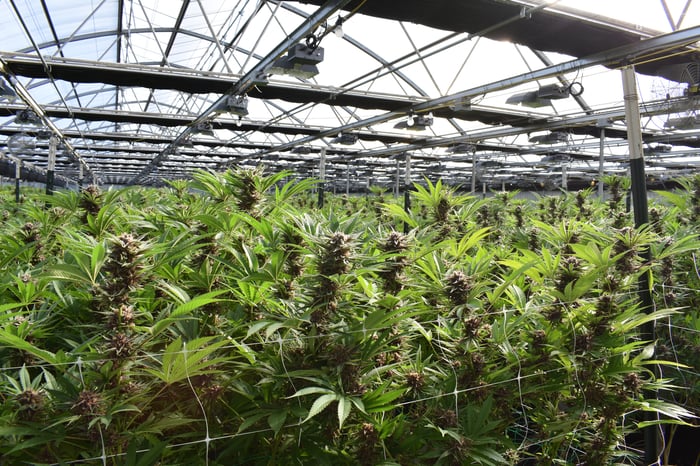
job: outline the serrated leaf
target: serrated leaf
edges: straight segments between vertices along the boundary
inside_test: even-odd
[[[329,394],[335,393],[331,390],[326,388],[320,387],[307,387],[298,391],[292,395],[286,398],[292,398],[306,395],[311,394],[316,394],[320,393]]]
[[[258,333],[259,332],[266,327],[272,323],[271,321],[263,320],[257,322],[250,326],[247,332],[246,337],[247,338],[254,334]]]
[[[390,204],[382,204],[382,206],[387,212],[389,214],[393,216],[399,220],[404,222],[412,228],[417,228],[418,224],[417,220],[413,219],[407,211],[401,206],[397,204]]]
[[[338,405],[337,409],[339,422],[339,429],[342,429],[344,423],[350,413],[352,406],[352,402],[347,397],[343,397],[338,400]]]
[[[30,343],[19,337],[0,329],[0,347],[2,345],[16,349],[25,351],[46,362],[52,364],[57,364],[56,356],[49,351],[36,347]]]
[[[267,413],[259,413],[246,417],[239,427],[238,434],[246,430],[267,415]]]
[[[268,416],[268,424],[273,431],[277,435],[281,428],[282,428],[287,417],[287,410],[280,410],[272,413]]]
[[[316,399],[312,405],[307,416],[303,422],[305,422],[312,418],[321,412],[331,403],[339,399],[339,395],[334,393],[332,394],[325,394]]]
[[[170,317],[177,317],[181,315],[189,313],[199,308],[212,303],[224,301],[222,299],[218,299],[215,297],[225,292],[225,290],[217,290],[200,295],[193,298],[187,302],[181,304],[171,312]]]

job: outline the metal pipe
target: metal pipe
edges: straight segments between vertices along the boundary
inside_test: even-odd
[[[56,157],[56,152],[57,148],[58,140],[55,136],[51,136],[49,143],[48,160],[47,164],[46,181],[46,195],[52,195],[54,190],[54,180]]]
[[[346,196],[349,196],[350,192],[350,163],[348,162],[346,166]]]
[[[604,184],[603,179],[605,171],[604,170],[604,159],[605,137],[605,128],[600,127],[599,148],[599,156],[598,179],[598,197],[602,200],[604,196]]]
[[[324,203],[325,181],[325,174],[326,152],[326,147],[322,147],[320,152],[319,163],[319,179],[318,202],[318,207],[323,209]]]
[[[637,90],[634,66],[627,66],[622,69],[623,90],[627,125],[627,136],[629,149],[632,202],[634,213],[635,227],[639,228],[649,223],[645,171]],[[645,458],[645,465],[658,462],[658,438],[657,427],[653,425],[644,428]],[[648,270],[640,275],[638,282],[640,303],[642,312],[648,313],[653,310],[653,303],[650,291],[650,271]],[[653,321],[644,324],[641,328],[641,338],[653,345],[654,337],[654,325]],[[646,264],[651,260],[651,254],[648,247],[641,254]],[[648,421],[656,419],[652,413],[645,412]],[[648,396],[657,396],[654,392]]]
[[[396,177],[395,181],[394,198],[398,198],[400,191],[400,162],[397,158],[396,163]]]
[[[15,197],[16,203],[20,203],[20,187],[21,171],[21,167],[22,161],[18,158],[14,158],[15,168]]]
[[[411,175],[410,173],[411,157],[409,153],[405,153],[405,175],[404,198],[404,209],[407,213],[410,212],[411,206],[411,200],[410,196],[411,186]],[[408,223],[404,222],[404,233],[408,233],[409,229],[410,229]]]
[[[557,76],[566,73],[598,65],[611,65],[624,61],[631,64],[637,60],[648,59],[649,55],[655,52],[684,46],[692,43],[700,38],[700,26],[694,27],[628,44],[588,56],[525,73],[460,92],[419,103],[372,117],[355,121],[341,127],[333,128],[261,151],[255,155],[260,156],[270,152],[290,149],[297,145],[336,135],[340,132],[345,132],[379,124],[404,115],[411,111],[422,113],[469,101],[473,98],[487,93],[504,90],[528,82]],[[396,145],[391,148],[365,152],[366,156],[388,155],[424,147],[431,147],[431,143]],[[476,138],[460,136],[452,139],[449,143],[465,142]]]

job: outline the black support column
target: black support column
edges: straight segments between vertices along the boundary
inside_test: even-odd
[[[319,177],[318,200],[318,207],[323,209],[324,205],[325,179],[326,148],[322,146],[319,161]]]
[[[411,182],[410,167],[411,159],[410,154],[406,153],[405,156],[405,175],[404,198],[404,208],[406,212],[409,212],[411,208],[411,200],[410,196],[411,188]],[[409,229],[409,225],[404,221],[404,233],[408,233]]]
[[[14,158],[15,168],[15,195],[16,203],[20,203],[21,198],[20,189],[21,171],[21,167],[22,161],[18,158]]]
[[[56,159],[57,141],[56,137],[52,136],[49,141],[49,145],[48,160],[46,176],[46,195],[52,195],[54,190],[55,184],[55,165]]]
[[[645,167],[643,155],[642,138],[635,70],[633,66],[629,66],[622,69],[624,99],[629,151],[632,200],[634,215],[635,227],[639,228],[648,223],[648,207],[646,185]],[[652,464],[658,461],[658,427],[653,425],[644,428],[645,450],[645,464]],[[638,284],[640,300],[643,312],[650,313],[654,307],[650,288],[650,271],[646,271],[640,276]],[[654,342],[654,322],[647,322],[641,329],[641,338],[646,341]],[[647,262],[651,260],[651,254],[648,248],[643,253],[643,259]],[[655,420],[651,413],[644,413],[650,417],[645,420]],[[647,393],[647,396],[655,396],[655,393]]]

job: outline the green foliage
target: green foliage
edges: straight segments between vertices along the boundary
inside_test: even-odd
[[[174,181],[164,190],[134,188],[104,192],[93,186],[80,193],[57,193],[45,209],[43,196],[17,207],[6,217],[0,248],[0,464],[106,463],[111,464],[307,464],[388,465],[615,464],[635,456],[625,437],[640,425],[693,423],[700,401],[698,349],[700,266],[695,178],[653,202],[650,225],[633,229],[620,201],[627,186],[623,178],[608,178],[609,199],[597,199],[590,190],[528,202],[509,192],[478,200],[438,181],[415,185],[409,212],[376,187],[371,198],[329,197],[323,209],[308,208],[313,180],[283,182],[290,174],[237,169],[222,173],[196,172],[191,182]],[[650,272],[655,309],[644,313],[638,298],[639,277]],[[641,329],[654,322],[657,341],[644,341]]]

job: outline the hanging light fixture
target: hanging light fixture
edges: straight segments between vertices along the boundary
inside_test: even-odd
[[[664,124],[664,127],[674,129],[686,130],[689,129],[696,129],[700,128],[700,117],[697,115],[691,115],[687,116],[668,119]]]
[[[27,109],[23,109],[18,111],[15,117],[14,122],[20,124],[28,124],[37,125],[41,124],[41,120],[38,116],[33,110]]]
[[[476,145],[468,143],[461,143],[451,146],[447,150],[447,152],[452,154],[469,153],[475,153],[477,149]]]
[[[529,138],[529,142],[539,144],[553,144],[567,142],[568,140],[568,135],[566,132],[556,131],[551,131],[545,134],[533,136]]]
[[[200,134],[203,134],[211,136],[215,136],[212,123],[207,121],[202,122],[198,123],[193,127],[193,132]]]
[[[344,22],[343,18],[339,16],[332,30],[335,35],[339,38],[343,38],[344,36],[344,32],[342,26],[343,22]]]
[[[37,129],[36,135],[37,139],[42,140],[48,140],[53,134],[51,130],[45,127],[43,127],[38,130]]]
[[[313,149],[309,146],[297,146],[293,148],[292,148],[291,152],[297,154],[306,155],[311,153]]]
[[[13,88],[9,83],[4,77],[0,77],[0,97],[4,98],[12,102],[18,98],[18,96]]]
[[[227,95],[222,99],[214,109],[215,112],[224,113],[229,113],[233,115],[237,115],[240,117],[248,116],[248,99],[246,95]]]
[[[355,134],[349,133],[339,133],[337,137],[331,140],[331,143],[335,143],[345,145],[352,145],[356,143],[360,138]]]
[[[549,84],[540,87],[538,90],[515,94],[509,97],[506,101],[507,104],[520,105],[535,108],[547,106],[551,106],[553,100],[565,99],[572,95],[571,86],[562,86],[555,84]],[[580,95],[582,88],[579,90],[577,86],[576,95]],[[577,83],[579,87],[581,85]]]
[[[433,124],[433,117],[431,112],[426,115],[418,115],[413,112],[410,112],[405,121],[401,121],[394,125],[394,128],[399,129],[406,129],[416,131],[421,131],[426,129]]]
[[[286,56],[283,56],[277,59],[268,70],[269,73],[276,74],[284,74],[304,79],[308,79],[318,74],[319,71],[316,65],[324,60],[324,49],[319,46],[319,42],[318,37],[312,34],[307,36],[304,44],[300,43],[296,44],[289,49]]]

